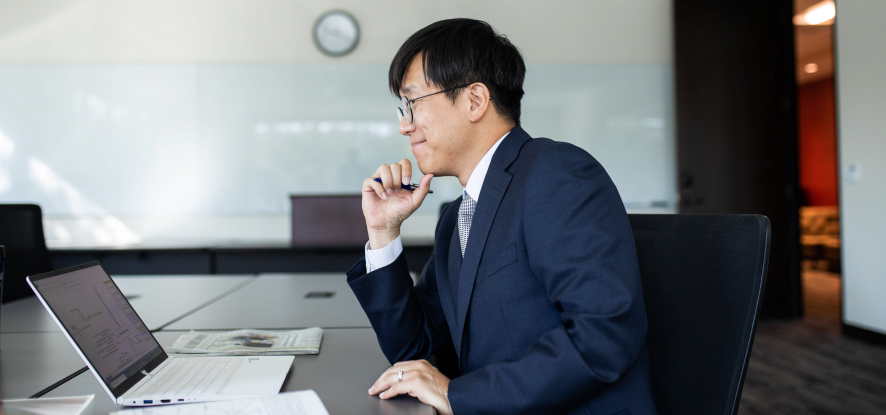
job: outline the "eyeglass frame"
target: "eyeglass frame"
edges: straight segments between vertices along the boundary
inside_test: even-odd
[[[409,100],[405,95],[401,97],[401,106],[397,107],[399,116],[400,120],[405,117],[407,119],[407,123],[412,123],[414,120],[414,112],[411,104],[418,100],[438,94],[451,91],[469,86],[474,83],[469,83],[439,91]],[[404,114],[404,107],[408,110],[409,115],[408,118],[405,112]]]

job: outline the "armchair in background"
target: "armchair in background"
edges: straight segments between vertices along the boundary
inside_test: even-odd
[[[34,295],[25,280],[26,276],[47,272],[52,270],[49,253],[45,243],[42,220],[42,213],[39,206],[31,204],[0,204],[0,245],[4,245],[6,253],[5,264],[5,270],[3,278],[0,297],[4,303],[29,296]]]

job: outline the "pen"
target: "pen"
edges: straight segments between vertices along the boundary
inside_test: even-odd
[[[408,185],[404,184],[400,184],[401,189],[412,191],[416,190],[420,185],[416,184],[412,184]],[[375,182],[381,183],[383,183],[382,182],[381,178],[373,178]],[[429,189],[428,193],[433,193],[433,191]]]

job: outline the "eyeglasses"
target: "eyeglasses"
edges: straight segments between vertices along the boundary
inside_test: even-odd
[[[398,120],[402,120],[402,118],[406,118],[407,123],[412,123],[414,119],[413,115],[413,111],[412,104],[418,100],[434,95],[466,87],[472,84],[465,84],[433,93],[410,100],[405,96],[401,96],[401,104],[398,108]]]

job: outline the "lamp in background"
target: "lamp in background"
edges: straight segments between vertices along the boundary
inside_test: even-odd
[[[836,14],[835,4],[833,0],[825,0],[809,7],[803,12],[794,16],[793,21],[794,25],[832,25]]]

